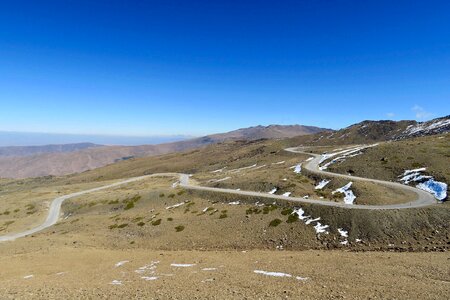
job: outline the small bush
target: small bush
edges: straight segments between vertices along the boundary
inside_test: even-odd
[[[128,210],[132,208],[134,208],[134,202],[128,202],[124,208],[124,210]]]
[[[287,219],[286,222],[288,223],[292,223],[298,221],[298,217],[297,214],[290,214]]]
[[[185,192],[185,190],[181,190],[176,194],[179,195],[183,195]]]
[[[176,232],[180,232],[184,230],[186,228],[182,225],[179,225],[175,227]]]
[[[253,214],[257,214],[261,213],[261,210],[257,208],[250,208],[246,210],[246,213],[247,215],[251,214],[255,213]]]
[[[173,219],[174,218],[171,217],[167,218],[167,221],[173,221]]]
[[[175,194],[171,193],[173,194],[169,194],[168,197],[169,198],[174,198],[175,196]]]
[[[222,213],[219,217],[219,219],[223,219],[228,217],[226,213]]]
[[[276,227],[283,222],[279,219],[275,219],[273,220],[269,223],[270,228],[271,227]]]
[[[110,229],[114,229],[118,227],[118,224],[114,224],[107,227]]]
[[[145,222],[141,222],[137,223],[137,225],[141,227],[145,225]]]
[[[117,228],[124,228],[128,226],[128,224],[126,223],[124,223],[119,225],[118,224]]]
[[[267,214],[272,211],[277,209],[277,206],[273,205],[267,205],[269,206],[264,206],[263,209],[263,214]]]
[[[162,219],[158,219],[156,220],[151,223],[153,226],[157,226],[161,224]]]
[[[282,213],[280,214],[285,215],[289,215],[293,213],[293,210],[290,208],[286,208],[280,212]]]
[[[35,207],[35,205],[33,204],[28,204],[25,206],[27,210],[33,210]]]
[[[15,213],[19,212],[21,210],[19,209],[15,209],[14,212]]]
[[[119,202],[119,200],[115,199],[117,200],[112,200],[107,203],[113,205],[114,204],[118,204]]]
[[[161,198],[165,196],[165,195],[166,194],[163,193],[159,194],[159,198],[160,196]]]

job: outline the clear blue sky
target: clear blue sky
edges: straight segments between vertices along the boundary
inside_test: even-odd
[[[0,130],[45,132],[136,135],[173,134],[199,135],[261,124],[302,124],[339,128],[366,119],[416,119],[423,120],[450,114],[450,1],[353,1],[338,0],[282,1],[111,1],[2,1],[0,8]]]

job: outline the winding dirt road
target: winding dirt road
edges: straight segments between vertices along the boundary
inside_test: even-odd
[[[295,153],[306,154],[314,157],[313,159],[304,163],[303,168],[320,175],[324,177],[336,177],[348,179],[352,181],[363,181],[370,182],[398,189],[412,192],[417,195],[416,199],[408,203],[387,205],[368,205],[348,204],[316,199],[307,199],[296,197],[289,197],[258,192],[199,186],[190,184],[188,174],[172,173],[160,173],[132,178],[104,186],[91,189],[70,194],[56,198],[52,201],[47,218],[42,224],[34,228],[18,233],[0,236],[0,242],[10,241],[36,233],[45,229],[57,223],[61,213],[61,205],[65,200],[80,196],[89,193],[115,187],[137,181],[153,177],[179,177],[179,182],[175,184],[187,189],[231,194],[267,198],[293,202],[314,204],[319,205],[345,208],[350,209],[382,210],[393,209],[400,209],[424,207],[436,204],[437,202],[432,194],[416,188],[398,183],[340,174],[319,170],[319,166],[322,156],[317,154],[303,152],[301,148],[288,148],[284,151]]]

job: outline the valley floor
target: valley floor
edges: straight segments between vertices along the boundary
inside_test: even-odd
[[[6,244],[0,245],[1,282],[0,287],[0,299],[65,299],[69,298],[88,299],[96,298],[113,299],[121,298],[170,299],[256,299],[395,299],[447,299],[450,289],[450,276],[448,268],[450,257],[449,253],[409,253],[322,251],[270,251],[262,250],[240,251],[159,251],[142,249],[126,250],[112,250],[74,247],[70,246],[38,252],[29,252],[24,246],[28,243],[19,243],[15,248],[23,253],[9,254],[5,253]],[[272,274],[263,272],[276,272],[284,274]]]

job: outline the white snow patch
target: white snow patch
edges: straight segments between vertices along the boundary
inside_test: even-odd
[[[305,162],[308,162],[314,159],[314,157],[311,157],[307,159],[306,158]]]
[[[111,285],[122,285],[122,281],[116,280],[112,280],[114,281],[110,282]]]
[[[258,165],[256,164],[249,166],[236,169],[229,170],[229,172],[235,173],[239,172],[243,170],[254,168]]]
[[[305,281],[309,279],[310,278],[297,276],[296,277],[297,280]]]
[[[272,165],[278,165],[283,164],[286,162],[284,161],[279,161],[281,162],[272,163]]]
[[[320,220],[322,218],[319,217],[314,219],[309,219],[305,221],[305,224],[308,225],[312,223],[312,222],[316,222]]]
[[[210,172],[213,173],[217,173],[222,172],[228,167],[223,167],[223,168],[212,171]]]
[[[447,197],[447,184],[442,182],[435,181],[434,179],[429,179],[428,181],[421,183],[419,183],[416,187],[431,193],[435,196],[435,198],[441,201],[445,200]]]
[[[34,277],[34,275],[26,275],[28,276],[24,276],[23,279],[30,279]]]
[[[292,275],[290,274],[278,272],[271,272],[260,270],[254,270],[254,273],[259,274],[266,275],[266,276],[283,277],[292,277]]]
[[[432,176],[423,175],[420,173],[426,171],[426,168],[419,168],[417,169],[409,170],[405,170],[403,174],[398,177],[402,176],[399,180],[404,184],[408,184],[412,182],[419,182],[416,187],[425,191],[432,193],[437,200],[442,201],[447,198],[447,188],[448,188],[447,184],[443,182],[435,181]]]
[[[329,225],[323,225],[319,222],[318,222],[320,219],[320,217],[314,219],[310,216],[306,216],[304,210],[301,208],[297,208],[293,210],[293,214],[296,213],[299,219],[304,221],[306,226],[312,223],[313,222],[317,222],[317,223],[314,227],[316,231],[317,234],[321,233],[325,233],[328,234],[328,231],[325,229],[329,228]]]
[[[322,166],[318,166],[320,170],[324,170],[328,168],[330,165],[335,163],[339,161],[344,161],[345,159],[357,156],[363,154],[361,151],[366,149],[369,148],[377,146],[379,144],[373,144],[371,145],[365,145],[347,149],[340,151],[332,153],[328,153],[322,154],[322,157],[319,163],[319,165],[323,162],[334,156],[340,155],[342,155],[335,158]]]
[[[158,279],[158,277],[154,276],[144,276],[140,278],[143,279],[147,281],[153,281]]]
[[[340,244],[345,245],[349,244],[348,243],[348,240],[346,240],[341,242],[340,243]]]
[[[275,194],[278,189],[277,188],[273,188],[272,190],[267,193],[271,194]]]
[[[294,173],[299,174],[301,173],[302,167],[302,163],[295,165],[294,168]]]
[[[315,188],[316,190],[320,190],[324,188],[330,181],[331,183],[331,180],[328,180],[325,179],[321,180]]]
[[[344,203],[347,204],[353,204],[356,197],[350,188],[352,186],[352,182],[349,182],[349,183],[342,187],[332,192],[332,194],[338,193],[343,193],[344,195]]]
[[[283,193],[283,196],[288,197],[293,193],[290,192],[285,192],[287,193]]]
[[[343,237],[348,238],[348,231],[345,230],[341,228],[338,228],[338,230],[339,234]]]
[[[217,268],[203,268],[202,271],[213,271],[217,270]]]
[[[328,231],[325,229],[329,228],[329,225],[323,225],[319,222],[316,222],[318,223],[314,226],[314,230],[315,229],[317,234],[322,233],[327,233],[328,235]]]
[[[125,261],[121,261],[115,264],[115,266],[116,268],[124,265],[125,264],[129,262],[128,260],[123,260]]]
[[[202,212],[204,212],[208,211],[209,207],[207,207],[203,209]]]
[[[154,274],[158,264],[161,263],[158,261],[153,261],[149,264],[141,267],[134,271],[139,274],[143,274],[147,272],[151,274]]]
[[[223,178],[219,179],[213,179],[208,182],[211,182],[216,183],[225,181],[230,179],[232,178],[228,176],[228,177]]]
[[[240,201],[232,201],[234,202],[230,202],[227,204],[232,205],[239,205],[240,203]]]
[[[185,204],[185,202],[181,202],[183,203],[179,203],[171,206],[166,207],[166,209],[171,209],[179,207]]]
[[[180,264],[172,263],[171,266],[174,267],[178,267],[182,268],[191,267],[195,266],[197,264]]]

